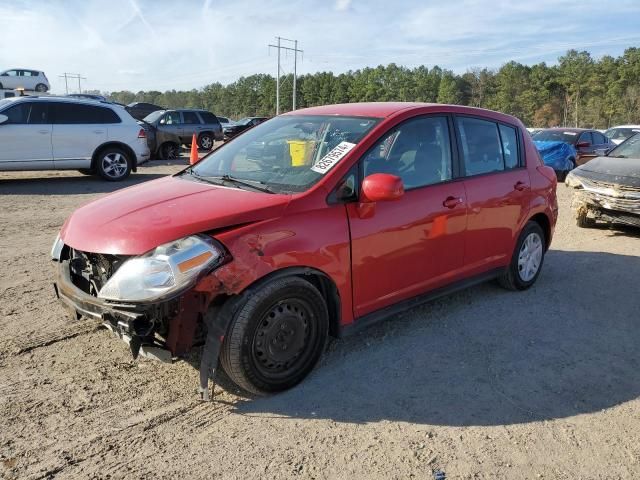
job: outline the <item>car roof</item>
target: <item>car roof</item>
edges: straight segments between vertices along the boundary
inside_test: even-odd
[[[627,124],[625,125],[619,125],[611,127],[608,130],[619,128],[640,128],[640,125]]]
[[[286,113],[285,115],[339,115],[363,117],[384,118],[392,116],[402,111],[413,109],[431,110],[435,113],[444,111],[452,113],[469,114],[477,114],[490,117],[496,119],[500,119],[514,123],[515,117],[490,110],[472,107],[456,105],[432,103],[412,102],[364,102],[362,103],[356,103],[340,104],[311,107]]]
[[[50,95],[43,96],[33,95],[24,95],[26,96],[10,97],[4,100],[10,100],[14,102],[27,101],[43,101],[47,102],[51,101],[72,103],[76,103],[98,105],[117,105],[110,102],[101,101],[88,98],[71,97]]]

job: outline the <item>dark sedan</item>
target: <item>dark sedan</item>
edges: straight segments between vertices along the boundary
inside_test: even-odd
[[[584,228],[594,226],[598,220],[609,223],[620,223],[640,227],[640,134],[636,134],[612,150],[605,156],[596,158],[577,168],[567,175],[565,182],[567,186],[574,189],[572,207],[576,213],[576,221],[578,226]]]
[[[231,138],[254,126],[259,124],[268,119],[268,117],[247,117],[240,120],[238,120],[235,124],[224,127],[223,130],[225,139]]]

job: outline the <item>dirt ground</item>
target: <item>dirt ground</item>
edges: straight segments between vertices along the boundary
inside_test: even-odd
[[[274,478],[433,478],[433,471],[443,469],[448,478],[561,479],[640,478],[640,233],[621,229],[577,229],[570,214],[568,191],[560,185],[560,221],[540,279],[531,290],[515,294],[488,283],[415,309],[347,339],[332,342],[312,376],[292,391],[265,399],[248,399],[218,388],[214,403],[201,403],[197,396],[197,357],[170,365],[143,359],[133,361],[126,345],[92,321],[68,324],[54,295],[49,250],[64,219],[78,206],[112,190],[177,171],[184,162],[155,162],[143,167],[124,184],[114,185],[74,173],[0,173],[0,476],[4,478]]]

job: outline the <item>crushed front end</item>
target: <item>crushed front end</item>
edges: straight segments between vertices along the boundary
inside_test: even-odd
[[[633,185],[609,182],[599,179],[587,178],[572,172],[566,179],[566,185],[574,189],[571,206],[577,215],[594,221],[598,220],[613,223],[619,223],[637,227],[640,227],[640,187]]]

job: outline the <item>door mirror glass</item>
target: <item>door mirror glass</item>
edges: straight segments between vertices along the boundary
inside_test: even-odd
[[[577,149],[578,148],[586,148],[591,146],[590,142],[586,141],[581,141],[576,144]]]
[[[8,118],[9,117],[3,114],[0,114],[0,124],[2,124],[6,122],[7,122]]]
[[[361,201],[366,202],[391,201],[396,200],[402,197],[404,193],[404,186],[401,178],[392,174],[380,173],[376,173],[366,177],[363,181],[362,186],[362,190]]]

